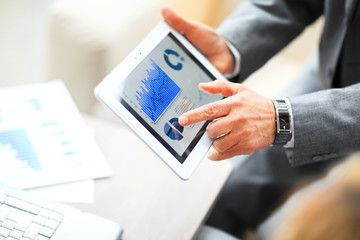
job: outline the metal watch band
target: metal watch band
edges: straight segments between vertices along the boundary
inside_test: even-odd
[[[284,145],[291,139],[292,133],[291,134],[290,119],[289,108],[285,100],[273,100],[273,103],[276,115],[275,114],[276,134],[275,139],[273,145],[279,145],[283,146]]]

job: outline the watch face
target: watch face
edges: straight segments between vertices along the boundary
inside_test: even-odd
[[[279,119],[280,129],[278,130],[283,131],[290,130],[290,117],[288,111],[284,112],[283,111],[279,111]]]

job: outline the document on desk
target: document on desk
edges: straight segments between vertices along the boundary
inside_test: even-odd
[[[79,112],[63,82],[55,81],[0,89],[0,183],[26,189],[76,181],[111,176],[111,171],[95,142],[91,132],[85,125]]]

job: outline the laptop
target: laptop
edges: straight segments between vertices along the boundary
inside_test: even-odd
[[[0,240],[66,240],[116,240],[120,239],[123,231],[122,227],[118,224],[108,220],[74,208],[61,204],[42,199],[29,193],[7,186],[0,184]]]

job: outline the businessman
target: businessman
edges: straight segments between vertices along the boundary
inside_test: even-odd
[[[284,199],[289,189],[323,172],[326,167],[340,157],[354,151],[359,150],[360,144],[360,8],[359,0],[301,0],[297,1],[277,0],[250,0],[242,4],[222,24],[216,32],[204,25],[185,19],[169,8],[164,8],[162,12],[164,18],[169,24],[187,37],[217,68],[234,82],[242,82],[304,30],[304,28],[323,15],[325,22],[318,51],[309,62],[303,73],[283,97],[273,100],[264,97],[237,83],[216,81],[198,86],[210,94],[220,93],[228,98],[183,114],[179,120],[184,127],[200,121],[218,119],[208,126],[207,131],[210,137],[214,138],[214,150],[210,152],[208,157],[213,160],[221,160],[240,155],[251,155],[241,167],[235,169],[226,185],[225,189],[209,219],[208,223],[234,234],[240,234],[244,229],[257,227]]]

